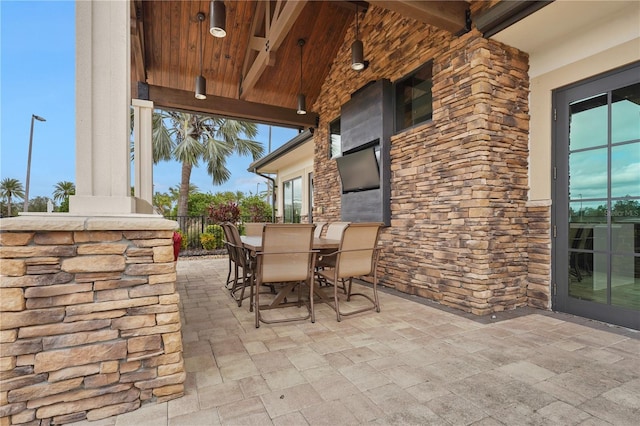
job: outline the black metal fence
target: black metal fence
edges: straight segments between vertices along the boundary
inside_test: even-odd
[[[206,216],[165,216],[165,219],[177,221],[179,225],[179,230],[181,231],[183,238],[183,248],[186,244],[186,249],[201,249],[202,247],[200,240],[200,235],[205,232],[207,226],[215,223]],[[184,243],[185,239],[186,243]]]
[[[186,249],[203,249],[202,245],[200,241],[200,235],[206,231],[207,226],[217,224],[207,216],[164,216],[165,219],[177,221],[179,225],[179,229],[183,237],[183,243],[182,247]],[[241,218],[242,222],[250,221],[249,218]],[[240,224],[240,228],[242,231],[242,227]]]

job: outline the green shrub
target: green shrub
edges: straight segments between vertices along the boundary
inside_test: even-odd
[[[250,196],[240,200],[240,208],[243,220],[247,222],[272,222],[272,208],[270,204],[266,202],[258,196]]]
[[[213,250],[222,248],[224,243],[223,236],[223,228],[219,225],[208,225],[205,230],[205,232],[200,235],[200,242],[202,246],[205,250]]]

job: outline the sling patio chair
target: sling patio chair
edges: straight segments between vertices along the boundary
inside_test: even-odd
[[[327,228],[325,238],[330,239],[341,240],[343,232],[350,223],[351,222],[329,222]],[[335,265],[335,256],[326,256],[327,252],[321,252],[318,256],[316,267],[317,270],[321,270],[327,268],[333,268]],[[319,281],[320,285],[329,285],[331,284],[321,277],[319,277]],[[343,282],[342,288],[344,293],[346,294],[347,290]]]
[[[231,275],[234,270],[236,261],[236,252],[231,240],[230,232],[227,227],[228,225],[227,223],[223,223],[219,226],[221,226],[223,230],[225,239],[224,242],[224,246],[227,251],[228,255],[228,274],[226,280],[225,286],[229,291],[233,286],[237,278],[237,273],[232,279]]]
[[[265,224],[264,222],[260,223],[254,222],[245,222],[247,223],[243,223],[244,229],[244,235],[249,236],[261,236],[262,234],[262,230]]]
[[[313,286],[315,257],[316,252],[312,250],[314,224],[273,224],[267,223],[263,229],[261,250],[255,252],[256,261],[255,278],[254,283],[251,288],[251,295],[255,312],[255,325],[257,329],[261,323],[273,323],[304,320],[309,318],[315,323],[315,317],[313,307]],[[284,308],[296,306],[300,308],[303,304],[307,309],[306,314],[301,316],[275,315],[268,319],[263,315],[263,311],[278,308]],[[271,295],[260,291],[261,285],[272,284],[277,288],[276,295]],[[301,289],[302,285],[308,286],[309,295],[307,300],[303,300]],[[294,301],[288,300],[298,294]]]
[[[316,226],[314,232],[314,238],[320,238],[322,237],[322,233],[325,228],[327,224],[326,222],[314,222],[314,223]]]
[[[245,296],[245,288],[250,287],[253,279],[253,269],[252,260],[248,252],[243,246],[238,229],[234,224],[227,222],[223,224],[223,229],[225,233],[227,250],[228,250],[230,262],[230,269],[232,264],[234,269],[234,278],[230,281],[230,270],[227,279],[227,286],[233,299],[237,302],[238,306],[240,307],[244,298],[249,297],[249,295]],[[250,305],[250,310],[253,308]]]
[[[336,311],[337,321],[341,321],[341,317],[351,315],[370,310],[381,311],[377,291],[377,262],[380,248],[378,242],[380,230],[383,224],[379,223],[351,223],[345,228],[341,238],[340,248],[329,256],[335,257],[335,262],[333,267],[318,270],[317,275],[320,280],[324,280],[333,285],[333,303],[332,308]],[[352,296],[360,296],[370,301],[364,305],[347,311],[341,311],[338,293],[338,281],[346,290],[346,301],[350,302]],[[373,278],[371,295],[360,292],[352,294],[352,286],[353,278],[369,276]]]

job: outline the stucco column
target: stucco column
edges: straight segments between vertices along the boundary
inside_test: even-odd
[[[130,192],[129,112],[130,104],[130,16],[129,1],[76,1],[76,196],[70,197],[70,212],[76,214],[123,214],[136,212],[136,203]]]
[[[132,104],[134,112],[134,183],[135,195],[139,202],[147,203],[152,207],[153,187],[153,154],[152,150],[153,102],[137,99],[133,99]]]

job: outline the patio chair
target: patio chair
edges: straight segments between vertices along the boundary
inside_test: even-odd
[[[244,228],[244,234],[247,236],[261,236],[262,234],[262,230],[265,224],[266,223],[260,223],[248,222],[243,224]]]
[[[319,279],[324,280],[333,285],[333,308],[336,313],[337,321],[341,321],[341,317],[351,315],[370,310],[380,312],[380,308],[377,290],[377,263],[379,250],[377,246],[381,223],[351,223],[343,231],[339,250],[329,255],[335,258],[335,266],[316,271]],[[347,282],[346,301],[350,301],[352,296],[362,296],[372,304],[348,311],[341,311],[338,293],[338,281],[344,288]],[[372,276],[372,294],[358,293],[352,293],[352,282],[354,277]]]
[[[328,224],[326,233],[324,238],[331,239],[340,240],[345,229],[351,222],[332,222]],[[335,256],[325,256],[325,253],[321,253],[318,258],[316,265],[317,269],[319,270],[327,268],[331,268],[335,266]],[[330,285],[327,281],[320,277],[320,285]],[[347,294],[347,290],[343,283],[342,289],[344,293]]]
[[[234,270],[236,261],[235,259],[236,253],[235,249],[231,241],[232,237],[230,236],[228,228],[227,223],[222,223],[221,226],[223,230],[225,239],[224,246],[227,251],[228,255],[228,272],[226,280],[225,287],[229,290],[233,287],[233,283],[237,280],[237,277],[231,278],[232,271]]]
[[[312,250],[314,224],[266,224],[263,229],[262,240],[262,250],[255,253],[256,258],[255,287],[251,287],[252,298],[255,311],[255,325],[257,329],[261,323],[274,323],[304,320],[311,317],[311,321],[315,323],[315,317],[313,309],[313,280],[315,256],[316,252]],[[275,319],[268,319],[263,316],[263,311],[271,309],[290,307],[295,306],[300,307],[304,304],[308,311],[304,316],[299,316]],[[278,287],[277,294],[266,303],[261,302],[260,297],[265,294],[258,291],[264,284],[272,284]],[[307,304],[302,300],[301,284],[306,284],[309,289],[309,296]],[[287,300],[293,293],[297,289],[297,298],[294,302]]]
[[[320,238],[322,237],[322,233],[325,228],[327,224],[326,222],[315,222],[313,223],[317,226],[316,227],[314,231],[314,238]]]
[[[325,238],[330,239],[337,239],[337,240],[341,239],[343,233],[345,228],[351,223],[349,222],[330,222],[327,227],[327,232],[326,230]]]
[[[223,225],[223,229],[227,240],[226,244],[228,248],[230,263],[230,269],[233,262],[234,270],[234,278],[230,281],[230,272],[227,278],[227,286],[231,295],[240,308],[244,299],[250,295],[245,296],[245,289],[251,286],[253,278],[253,269],[252,260],[248,252],[244,249],[239,232],[234,224],[228,222]],[[250,310],[253,308],[250,305]]]

